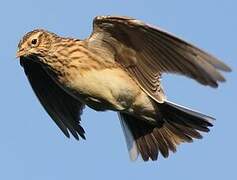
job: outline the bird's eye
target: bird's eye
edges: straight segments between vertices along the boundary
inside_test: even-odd
[[[32,39],[31,43],[34,45],[37,43],[37,39]]]

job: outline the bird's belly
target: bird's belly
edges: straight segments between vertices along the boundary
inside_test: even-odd
[[[105,110],[107,109],[120,111],[128,109],[134,102],[141,90],[137,84],[133,81],[127,73],[122,70],[117,68],[109,69],[95,70],[95,69],[82,72],[78,72],[75,78],[68,83],[68,89],[81,101],[82,101],[90,107],[96,110]]]

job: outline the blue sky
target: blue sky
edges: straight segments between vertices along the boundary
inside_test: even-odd
[[[43,0],[39,1],[27,0],[17,1],[9,0],[0,2],[0,20],[1,24],[0,33],[0,80],[1,84],[0,103],[1,120],[0,131],[0,179],[37,180],[90,179],[175,179],[199,179],[203,178],[220,179],[236,179],[236,173],[237,150],[236,135],[237,122],[236,117],[236,97],[237,85],[236,81],[237,55],[237,20],[237,2],[233,0],[208,1],[204,0],[195,1],[185,0],[173,1],[169,0],[163,1],[159,0],[149,1],[142,0],[138,1],[82,1],[51,1]],[[87,140],[78,142],[73,139],[66,139],[46,113],[37,100],[31,89],[15,55],[18,42],[25,33],[36,28],[45,28],[60,35],[84,38],[90,35],[93,17],[97,15],[109,15],[125,15],[134,17],[167,30],[215,55],[231,66],[234,72],[225,75],[227,83],[221,84],[217,90],[201,86],[192,80],[171,75],[165,76],[163,81],[169,100],[182,104],[213,116],[217,119],[214,126],[209,134],[204,135],[204,139],[191,144],[184,144],[179,147],[177,153],[172,155],[167,159],[160,158],[157,162],[130,161],[128,156],[125,142],[119,122],[115,113],[110,112],[100,113],[88,109],[84,111],[82,124],[86,130]]]

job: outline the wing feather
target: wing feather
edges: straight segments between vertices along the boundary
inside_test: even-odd
[[[78,140],[80,135],[85,140],[84,129],[80,125],[80,116],[82,112],[84,105],[77,101],[58,86],[45,71],[40,64],[34,62],[29,59],[24,59],[26,58],[21,57],[20,62],[24,69],[25,73],[27,76],[33,90],[41,103],[45,109],[57,125],[67,137],[70,137],[68,129],[74,137]]]
[[[135,19],[127,17],[105,16],[99,16],[94,19],[93,26],[93,32],[89,39],[87,39],[88,47],[99,52],[100,50],[102,57],[104,53],[105,58],[109,57],[121,65],[147,93],[153,98],[159,102],[162,102],[165,98],[164,93],[160,84],[161,73],[174,73],[187,76],[195,80],[204,85],[208,85],[212,87],[217,87],[219,82],[226,81],[219,71],[231,71],[231,69],[221,61],[209,54],[191,44],[186,42],[179,38],[158,28],[153,27]]]

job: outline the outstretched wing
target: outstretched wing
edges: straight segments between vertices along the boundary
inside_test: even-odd
[[[78,140],[79,138],[78,133],[85,140],[84,132],[85,133],[83,129],[80,125],[80,116],[82,112],[84,105],[79,102],[69,95],[57,85],[45,71],[40,64],[33,62],[29,59],[24,59],[26,58],[21,57],[20,62],[24,69],[25,73],[27,76],[33,90],[41,103],[45,109],[54,121],[66,136],[70,137],[68,129],[74,137]]]
[[[89,39],[87,39],[88,47],[103,54],[106,57],[113,56],[114,60],[125,68],[138,83],[150,96],[159,101],[162,101],[163,97],[163,93],[160,84],[160,77],[162,73],[174,73],[184,75],[194,79],[204,85],[208,85],[212,87],[217,87],[219,82],[225,81],[224,77],[220,74],[219,70],[226,71],[232,71],[229,67],[211,55],[192,45],[160,29],[148,25],[138,20],[126,17],[99,16],[94,19],[93,26],[93,32]]]

